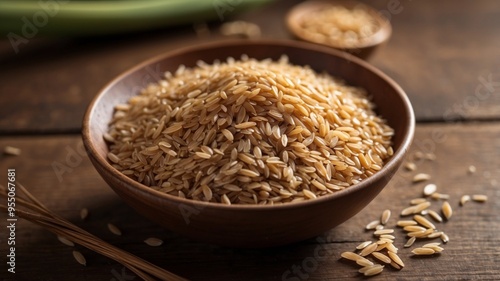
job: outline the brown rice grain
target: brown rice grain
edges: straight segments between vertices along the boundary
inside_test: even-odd
[[[361,251],[359,255],[364,257],[365,256],[366,256],[370,254],[376,250],[378,245],[375,243],[373,243],[367,246]]]
[[[374,235],[379,236],[379,235],[388,234],[394,233],[394,229],[379,229],[381,230],[376,230],[374,233]]]
[[[416,199],[412,199],[410,202],[411,205],[417,205],[423,203],[427,201],[427,199],[423,198],[414,198]]]
[[[371,266],[375,264],[371,261],[365,258],[361,257],[361,258],[356,260],[356,263],[361,266],[365,267],[367,266]]]
[[[355,253],[351,252],[347,252],[349,251],[341,253],[341,257],[342,257],[349,260],[354,261],[356,261],[360,259],[364,259],[363,257]]]
[[[414,236],[412,237],[410,237],[405,244],[404,247],[407,248],[412,246],[416,240],[416,237]]]
[[[361,243],[356,247],[356,249],[361,250],[368,246],[368,245],[372,244],[372,241],[365,241]]]
[[[74,245],[74,243],[66,238],[62,236],[57,235],[57,239],[62,243],[68,246],[73,247]]]
[[[86,266],[86,260],[82,253],[81,253],[78,251],[74,250],[72,253],[73,256],[76,261],[80,264],[84,266]]]
[[[146,239],[145,238],[144,243],[145,243],[150,246],[154,247],[161,246],[163,244],[163,240],[159,239],[160,238],[151,237]]]
[[[80,211],[80,217],[82,220],[86,220],[88,218],[89,212],[87,208],[82,208]]]
[[[460,205],[463,206],[469,201],[471,200],[471,196],[469,195],[463,195],[460,200]]]
[[[411,226],[406,226],[405,225],[404,230],[408,232],[413,232],[424,231],[427,229],[425,228],[420,226],[414,225],[409,225]]]
[[[366,276],[373,276],[379,274],[383,271],[384,267],[383,265],[374,265],[364,272],[365,277]]]
[[[14,156],[19,156],[21,153],[21,149],[16,147],[10,146],[5,146],[4,149],[4,154]]]
[[[397,222],[397,226],[403,227],[416,225],[419,224],[415,221],[411,220],[401,220]]]
[[[407,216],[415,213],[419,213],[417,212],[415,212],[415,206],[411,206],[409,207],[408,207],[402,210],[400,214],[402,216]],[[416,206],[418,206],[417,204]]]
[[[388,252],[388,255],[391,259],[393,261],[401,267],[404,267],[405,265],[401,258],[395,253],[393,252]]]
[[[443,220],[441,216],[436,212],[433,210],[428,210],[428,214],[436,221],[438,222],[442,222]]]
[[[121,236],[122,234],[121,230],[118,227],[111,223],[108,223],[107,226],[109,231],[114,234],[118,236]]]
[[[413,178],[412,180],[414,184],[415,183],[416,183],[424,181],[430,180],[431,176],[429,174],[423,173],[418,173],[420,174],[416,174]]]
[[[387,264],[390,264],[392,260],[391,259],[391,258],[387,256],[382,253],[378,252],[372,252],[371,255],[372,255],[377,259]]]
[[[453,211],[451,205],[447,202],[449,201],[444,201],[442,205],[442,212],[446,219],[449,220],[451,218]]]
[[[472,200],[476,201],[477,202],[485,202],[489,199],[488,198],[486,195],[476,194],[474,195],[472,195]]]
[[[432,184],[428,184],[424,187],[423,192],[424,196],[429,196],[436,192],[437,188],[437,186],[436,185],[431,183]]]
[[[431,255],[437,252],[434,250],[430,248],[426,248],[420,247],[418,248],[414,248],[416,249],[412,250],[412,253],[416,255]]]
[[[414,214],[420,213],[422,211],[426,209],[431,206],[431,203],[427,201],[428,202],[424,202],[420,204],[414,206],[413,213]]]
[[[428,220],[424,217],[420,215],[416,215],[412,218],[416,221],[423,226],[427,228],[436,229],[435,225]]]
[[[370,230],[375,229],[380,223],[380,221],[379,220],[375,220],[373,221],[372,221],[365,226],[365,229]]]
[[[440,236],[440,237],[443,242],[444,243],[448,243],[449,241],[449,236],[445,233],[443,232]]]
[[[415,163],[411,162],[406,162],[404,166],[406,170],[411,171],[415,171],[416,169],[417,168]]]
[[[384,210],[381,216],[381,217],[380,221],[382,225],[385,225],[388,221],[391,215],[391,211],[387,209],[388,210]]]

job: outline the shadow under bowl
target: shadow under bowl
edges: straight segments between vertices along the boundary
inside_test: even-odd
[[[228,246],[251,248],[277,246],[295,242],[316,236],[342,223],[356,214],[375,198],[396,172],[409,148],[414,132],[414,117],[411,105],[404,91],[392,80],[380,71],[363,61],[346,53],[317,45],[294,41],[258,40],[236,40],[219,42],[182,49],[159,56],[142,63],[117,77],[102,89],[91,103],[84,118],[83,127],[83,141],[91,161],[101,176],[124,201],[145,217],[173,231],[200,241]],[[273,206],[251,205],[228,205],[203,202],[180,198],[156,191],[127,177],[111,166],[107,159],[108,146],[103,137],[112,118],[115,105],[125,103],[150,83],[161,79],[165,71],[175,71],[181,63],[192,68],[199,59],[211,64],[215,60],[224,60],[230,56],[238,59],[243,54],[259,59],[271,58],[275,60],[285,54],[292,64],[309,66],[319,72],[325,72],[343,79],[350,85],[364,87],[373,98],[377,113],[382,116],[395,131],[393,139],[394,154],[381,170],[371,177],[357,184],[338,192],[312,200]]]

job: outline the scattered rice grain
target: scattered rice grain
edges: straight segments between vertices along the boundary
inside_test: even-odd
[[[446,219],[450,219],[452,215],[453,211],[451,205],[447,202],[449,201],[444,201],[442,205],[442,212]]]
[[[68,246],[73,247],[74,245],[74,243],[66,238],[62,236],[57,235],[57,239],[62,243]]]
[[[121,230],[118,227],[111,223],[108,223],[107,226],[110,232],[118,236],[121,236],[122,234]]]
[[[488,198],[486,195],[474,194],[476,195],[472,195],[472,200],[476,201],[477,202],[485,202],[489,199]]]
[[[414,176],[412,181],[414,182],[412,183],[416,183],[429,180],[431,179],[431,176],[429,174],[423,173],[419,173]]]
[[[21,153],[21,149],[16,147],[10,146],[5,146],[4,149],[4,154],[14,156],[19,156]]]
[[[78,251],[74,250],[72,253],[73,256],[76,261],[80,264],[84,266],[86,266],[86,260],[82,253],[81,253]]]
[[[145,238],[144,243],[145,243],[150,246],[154,247],[161,246],[163,244],[163,240],[162,240],[158,238],[151,237],[146,239]]]

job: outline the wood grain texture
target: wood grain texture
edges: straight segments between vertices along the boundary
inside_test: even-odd
[[[400,271],[389,269],[370,280],[491,280],[499,277],[500,247],[500,221],[498,217],[500,206],[498,187],[500,183],[500,124],[495,123],[419,125],[410,157],[414,157],[416,151],[436,153],[436,161],[416,160],[418,168],[416,172],[401,170],[394,179],[368,207],[347,222],[317,238],[278,248],[255,250],[244,250],[197,243],[158,227],[139,216],[121,201],[100,178],[85,156],[77,157],[81,143],[78,136],[29,137],[0,137],[0,147],[12,145],[23,149],[19,157],[1,157],[0,171],[16,167],[18,179],[52,210],[109,242],[184,277],[194,280],[305,280],[343,280],[347,278],[363,279],[357,272],[358,266],[339,258],[342,251],[353,251],[361,241],[375,239],[363,229],[367,223],[380,217],[383,210],[390,208],[393,214],[387,226],[394,226],[400,210],[408,205],[409,200],[421,196],[424,183],[411,184],[411,177],[418,172],[430,173],[440,192],[449,194],[454,213],[450,221],[435,225],[451,237],[441,256],[421,258],[410,258],[410,250],[401,246],[406,242],[402,229],[395,230],[396,244],[407,267]],[[128,280],[140,280],[117,263],[78,246],[75,247],[84,254],[88,262],[87,267],[80,266],[71,256],[72,249],[60,243],[54,235],[26,221],[19,221],[17,229],[17,275],[7,274],[4,266],[0,273],[1,280],[114,280],[124,273]],[[485,203],[468,202],[463,208],[458,203],[462,194],[488,194],[489,200]],[[149,247],[141,241],[149,237],[158,237],[165,241],[161,247]],[[59,179],[52,167],[54,162],[72,168]],[[120,238],[109,232],[106,225],[110,221],[124,231]],[[91,213],[86,221],[80,221],[79,210],[86,206]],[[0,253],[5,261],[5,232],[1,231]],[[468,173],[468,165],[476,165],[477,173]],[[5,228],[5,215],[0,216],[0,227]],[[439,202],[433,201],[432,209],[439,210]],[[423,245],[423,240],[414,246]],[[336,214],[317,214],[331,216]]]
[[[369,3],[390,16],[393,27],[393,35],[389,42],[376,53],[371,61],[399,83],[408,94],[414,106],[417,118],[423,121],[457,119],[497,119],[500,115],[500,37],[495,35],[500,34],[500,9],[494,0],[468,1],[445,0],[437,2],[401,0],[376,0]],[[5,106],[0,113],[0,133],[79,132],[85,108],[97,91],[118,74],[146,59],[170,50],[207,41],[220,40],[224,38],[218,31],[221,22],[214,22],[209,25],[212,33],[208,36],[198,38],[192,25],[121,36],[30,40],[29,44],[21,45],[19,54],[15,54],[8,41],[4,39],[0,40],[0,103]],[[256,23],[261,27],[263,38],[292,38],[285,25],[284,19],[288,10],[299,1],[280,0],[256,10],[240,14],[227,13],[226,21],[244,20]]]

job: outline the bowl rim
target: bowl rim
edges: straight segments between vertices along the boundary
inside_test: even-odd
[[[290,9],[286,16],[286,24],[289,31],[302,40],[313,43],[340,49],[346,50],[361,49],[373,47],[381,44],[389,39],[392,33],[392,27],[390,20],[380,14],[380,12],[368,4],[363,2],[352,0],[310,0],[298,4]],[[353,45],[347,45],[328,42],[321,42],[312,40],[305,35],[300,25],[300,22],[304,16],[323,7],[331,5],[340,5],[346,7],[355,7],[359,6],[364,8],[376,21],[380,26],[378,30],[373,34],[367,37],[366,40],[361,43]]]
[[[88,154],[95,159],[106,172],[118,178],[141,193],[150,195],[182,205],[191,205],[203,208],[227,210],[234,209],[245,211],[264,211],[272,209],[279,209],[286,210],[324,203],[368,187],[373,183],[387,176],[386,170],[397,170],[398,166],[402,161],[412,142],[415,128],[415,116],[409,99],[403,89],[392,79],[380,70],[363,60],[348,53],[316,44],[292,40],[274,39],[233,39],[212,42],[177,49],[160,54],[140,63],[117,76],[105,85],[91,101],[84,115],[82,130],[82,138]],[[404,135],[400,147],[377,173],[357,184],[352,185],[336,192],[313,199],[297,202],[274,205],[242,204],[234,204],[228,205],[219,203],[200,201],[170,195],[153,189],[126,176],[113,167],[106,158],[99,154],[91,138],[90,121],[94,113],[94,109],[107,91],[123,79],[145,67],[159,61],[184,54],[204,50],[225,47],[235,47],[250,44],[266,46],[270,45],[305,49],[311,51],[324,53],[331,56],[339,57],[368,70],[387,82],[396,91],[404,106],[408,118],[406,126],[407,130]]]

